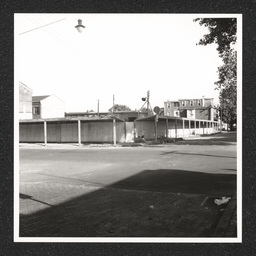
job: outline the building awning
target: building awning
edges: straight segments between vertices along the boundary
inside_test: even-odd
[[[176,119],[181,120],[183,119],[179,117],[160,116],[158,114],[158,120],[167,120],[165,119],[171,120],[169,119],[174,120],[178,120]],[[156,117],[156,115],[152,115],[152,116],[141,118],[136,119],[136,121],[154,121]]]
[[[197,121],[204,122],[213,122],[217,123],[217,121],[214,121],[202,119],[194,119],[181,117],[177,117],[163,116],[158,116],[158,121],[163,120],[163,121],[166,120],[177,120],[184,121],[182,120],[189,121],[195,121],[199,122]],[[148,117],[136,119],[136,121],[155,121],[156,115],[153,115]]]
[[[51,95],[47,95],[43,96],[32,96],[32,102],[34,103],[39,102],[44,99],[49,97]]]
[[[56,118],[38,119],[27,119],[19,120],[19,123],[38,123],[46,121],[49,122],[72,122],[80,120],[86,122],[112,122],[114,118],[117,122],[126,122],[122,119],[114,116],[110,116],[106,117],[106,116],[102,118],[98,117],[91,117],[71,118]]]

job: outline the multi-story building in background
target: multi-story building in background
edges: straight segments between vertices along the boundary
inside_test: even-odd
[[[216,110],[214,109],[213,104],[213,98],[209,98],[201,97],[203,98],[193,99],[180,99],[177,101],[168,101],[164,102],[164,116],[181,117],[193,119],[209,120],[213,121],[218,119]]]
[[[33,90],[24,84],[20,82],[19,83],[19,119],[32,119],[32,96]]]
[[[168,102],[164,102],[164,115],[167,116],[178,117],[180,116],[179,105],[180,107],[179,101],[166,101]]]

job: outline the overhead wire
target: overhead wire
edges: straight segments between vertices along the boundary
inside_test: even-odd
[[[50,32],[48,33],[51,34],[62,44],[70,48],[73,47],[72,43],[66,38],[62,36],[58,31],[57,33],[57,30],[52,27],[49,27],[45,28],[45,29]],[[40,18],[38,19],[41,23],[42,22]]]
[[[58,22],[67,19],[66,18],[52,22],[48,24],[43,25],[39,27],[34,28],[27,31],[23,32],[18,35],[20,35],[33,31],[47,26]]]
[[[42,30],[56,42],[59,44],[64,45],[63,42],[59,41],[59,39],[53,34],[49,30],[47,27],[43,27]],[[30,19],[30,21],[34,23],[34,24],[38,26],[38,25],[42,24],[36,19]]]
[[[65,37],[58,32],[57,33],[56,29],[51,26],[47,26],[49,27],[43,27],[42,30],[46,33],[59,44],[64,47],[68,49],[73,51],[74,54],[74,52],[78,55],[80,55],[77,49],[73,43]],[[31,20],[34,24],[39,25],[40,25],[43,23],[42,19],[38,18],[37,19]]]

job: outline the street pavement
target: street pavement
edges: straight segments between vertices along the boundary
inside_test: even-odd
[[[236,133],[230,132],[207,137],[193,138],[168,144],[156,145],[144,145],[137,147],[114,147],[110,145],[84,145],[80,146],[69,144],[62,145],[52,144],[45,146],[38,144],[20,144],[19,180],[20,184],[19,190],[20,237],[166,237],[236,237],[237,222],[236,217],[236,184],[237,180]],[[228,204],[218,206],[214,203],[214,199],[220,199],[224,196],[232,198]]]

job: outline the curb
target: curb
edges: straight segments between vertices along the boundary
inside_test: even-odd
[[[235,198],[232,197],[225,210],[217,225],[217,226],[213,234],[213,237],[236,237],[237,231],[237,225],[231,225],[231,221],[234,217],[235,223],[236,221],[236,212],[237,206],[236,208],[237,203],[236,196],[233,197]]]

